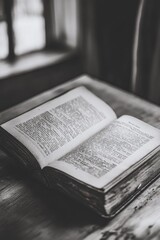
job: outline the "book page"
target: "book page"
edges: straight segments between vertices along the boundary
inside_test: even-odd
[[[128,116],[124,116],[113,122],[73,151],[57,161],[49,165],[55,168],[65,172],[78,179],[88,184],[98,188],[101,188],[110,183],[116,178],[122,174],[128,169],[132,166],[139,162],[143,159],[146,160],[144,157],[158,147],[160,143],[160,131],[157,129],[133,117]]]
[[[87,139],[103,128],[117,117],[111,108],[107,104],[97,97],[84,87],[79,87],[68,92],[63,95],[44,104],[14,119],[7,122],[1,126],[22,143],[35,156],[41,167],[45,166],[49,163],[61,157]]]

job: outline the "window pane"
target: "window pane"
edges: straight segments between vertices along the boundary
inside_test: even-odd
[[[14,3],[13,25],[15,36],[15,52],[17,55],[32,51],[34,50],[41,49],[45,46],[45,24],[43,16],[43,7],[42,0],[15,0]]]
[[[66,43],[68,45],[74,47],[77,45],[77,0],[54,0],[54,4],[55,20],[55,31],[56,39]]]
[[[8,43],[7,30],[7,26],[5,20],[3,8],[3,2],[4,1],[0,0],[0,59],[3,59],[7,57],[8,55]]]
[[[8,45],[7,30],[7,26],[5,22],[4,21],[0,21],[0,59],[3,59],[7,57],[8,55]]]

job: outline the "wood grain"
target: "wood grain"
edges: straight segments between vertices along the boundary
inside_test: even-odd
[[[159,203],[160,195],[160,179],[158,179],[151,185],[133,202],[112,220],[106,220],[102,219],[86,208],[77,203],[73,200],[55,191],[51,191],[47,189],[42,185],[29,177],[25,172],[17,168],[13,160],[7,156],[2,152],[0,152],[0,239],[43,239],[48,240],[52,239],[57,240],[102,240],[143,239],[147,240],[154,239],[160,239],[160,207]],[[159,128],[160,128],[160,108],[154,105],[140,99],[132,95],[103,83],[86,77],[80,80],[74,80],[46,92],[12,108],[0,114],[0,123],[4,122],[54,97],[72,88],[80,85],[84,85],[111,105],[116,112],[118,116],[125,114],[133,115]]]

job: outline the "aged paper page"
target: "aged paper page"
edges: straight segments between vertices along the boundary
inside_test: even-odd
[[[157,129],[135,118],[128,116],[123,116],[106,127],[104,129],[88,140],[76,149],[62,158],[50,165],[51,166],[67,173],[74,177],[91,185],[100,188],[114,180],[117,177],[122,174],[128,169],[135,164],[139,164],[139,160],[143,159],[144,157],[158,147],[160,143],[160,131]]]
[[[112,109],[105,103],[89,91],[84,87],[79,87],[32,110],[2,125],[2,127],[6,130],[26,146],[35,157],[42,167],[46,166],[50,162],[63,156],[84,141],[99,131],[116,118],[116,116]]]

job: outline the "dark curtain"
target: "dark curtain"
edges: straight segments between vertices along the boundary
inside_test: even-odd
[[[135,90],[134,92],[140,96],[158,104],[160,104],[160,0],[144,0],[143,4],[141,17],[139,29],[138,46],[137,53],[137,72],[135,82]]]
[[[81,48],[83,53],[83,57],[85,69],[86,72],[99,78],[107,82],[120,87],[126,90],[131,90],[132,68],[132,59],[135,25],[137,15],[137,11],[139,6],[139,0],[79,0],[81,12],[81,35],[82,43]]]

